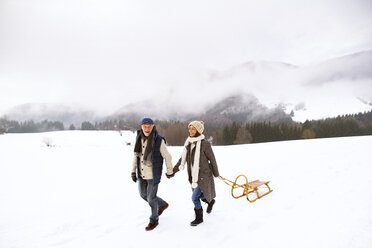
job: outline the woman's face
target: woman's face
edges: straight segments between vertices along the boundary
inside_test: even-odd
[[[196,135],[197,131],[195,127],[191,125],[189,127],[189,135],[190,137],[194,137]]]

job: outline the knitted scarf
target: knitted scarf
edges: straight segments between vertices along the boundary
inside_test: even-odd
[[[196,188],[198,186],[197,181],[198,181],[199,169],[200,155],[201,145],[201,141],[206,137],[203,135],[201,135],[197,137],[188,137],[185,142],[181,160],[181,163],[179,167],[182,171],[186,162],[187,152],[187,146],[190,144],[194,144],[194,146],[196,141],[196,146],[194,158],[194,162],[191,166],[192,184],[192,188]],[[192,152],[192,148],[191,146],[190,152]]]
[[[144,160],[145,164],[148,164],[152,159],[152,152],[155,136],[155,135],[156,130],[155,125],[150,135],[146,137],[141,129],[140,132],[139,136],[136,141],[134,151],[136,156],[139,157],[142,151],[142,148],[141,139],[148,140],[147,143],[147,145],[144,154]]]

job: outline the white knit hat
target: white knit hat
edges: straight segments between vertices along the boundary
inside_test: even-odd
[[[196,130],[197,130],[199,134],[202,134],[204,130],[204,122],[202,121],[195,121],[197,120],[190,122],[188,126],[189,128],[191,124]]]

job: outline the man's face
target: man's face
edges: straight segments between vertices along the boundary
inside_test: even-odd
[[[140,127],[142,127],[142,130],[145,135],[145,136],[149,136],[151,133],[153,129],[154,125],[146,123],[147,124],[144,124]]]

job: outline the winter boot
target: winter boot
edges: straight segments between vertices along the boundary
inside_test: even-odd
[[[195,213],[195,220],[190,223],[191,226],[196,226],[201,223],[203,222],[203,209],[201,208],[199,209],[194,209]]]
[[[213,198],[212,201],[209,203],[208,204],[207,210],[206,211],[208,214],[211,213],[214,203],[215,205],[215,201]]]
[[[157,227],[158,226],[158,222],[151,222],[146,226],[145,230],[148,231],[150,231]]]

